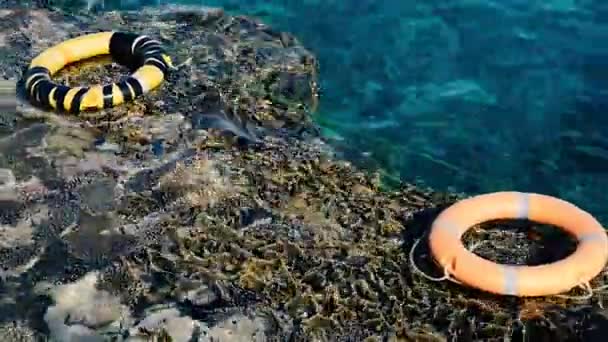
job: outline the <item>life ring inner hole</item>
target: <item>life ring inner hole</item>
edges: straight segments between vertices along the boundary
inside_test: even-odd
[[[110,55],[102,55],[68,64],[51,77],[54,83],[61,84],[71,87],[84,86],[90,86],[94,84],[106,85],[114,82],[118,82],[125,77],[131,72],[128,68],[113,61]]]
[[[577,242],[575,238],[558,227],[522,219],[511,219],[507,220],[496,220],[488,221],[473,227],[464,233],[461,240],[468,250],[481,257],[500,264],[523,265],[531,266],[545,264],[560,260],[565,258],[574,252],[577,246]]]

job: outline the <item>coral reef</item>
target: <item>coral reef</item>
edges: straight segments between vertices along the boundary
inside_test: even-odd
[[[82,33],[114,29],[134,31],[160,37],[180,66],[162,86],[135,102],[109,110],[72,117],[43,112],[21,102],[16,113],[2,113],[6,129],[0,130],[0,340],[33,340],[51,337],[65,340],[168,341],[280,341],[479,340],[590,340],[606,334],[607,313],[603,306],[604,291],[598,290],[590,299],[548,298],[525,299],[496,297],[446,282],[432,282],[412,271],[409,255],[414,242],[423,237],[437,211],[461,197],[402,184],[392,191],[384,191],[388,180],[379,174],[363,172],[339,158],[321,138],[309,115],[317,102],[316,57],[288,33],[279,32],[251,18],[231,16],[212,8],[169,6],[132,12],[109,12],[98,15],[6,6],[2,11],[0,63],[4,78],[16,81],[29,60],[46,47]],[[522,245],[521,227],[510,223],[493,224],[475,229],[466,239],[480,254],[500,261],[533,263],[558,258],[566,247],[559,239],[538,238]],[[71,85],[114,80],[127,71],[107,61],[98,60],[74,64],[55,78]],[[423,242],[411,257],[419,267],[432,275],[436,273]],[[533,227],[535,238],[547,235],[542,227]],[[597,288],[608,280],[604,273],[592,285]],[[498,255],[496,246],[511,250],[508,256]],[[497,227],[512,227],[499,234],[491,231]]]

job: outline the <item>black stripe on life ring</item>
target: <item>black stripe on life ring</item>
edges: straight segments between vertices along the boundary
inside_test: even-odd
[[[141,65],[141,61],[132,54],[131,50],[133,43],[139,36],[139,35],[132,33],[119,32],[115,32],[112,36],[110,40],[109,47],[110,54],[113,60],[120,64],[125,66],[132,70],[136,69]]]
[[[138,41],[137,42],[133,48],[133,54],[136,55],[142,55],[145,51],[145,50],[150,48],[151,47],[156,46],[160,47],[160,44],[156,42],[152,42],[155,41],[151,38],[146,36],[142,38]]]
[[[168,69],[167,65],[160,59],[147,58],[144,64],[145,65],[150,65],[156,67],[161,70],[164,76],[166,76]]]
[[[105,85],[102,89],[103,97],[103,104],[104,108],[109,108],[113,106],[113,84],[107,84],[109,85]]]
[[[130,86],[133,91],[133,96],[134,98],[143,94],[143,88],[140,83],[136,78],[130,76],[126,78],[124,82]]]
[[[63,113],[66,111],[65,104],[64,105],[65,98],[67,94],[71,88],[67,86],[63,85],[57,85],[57,89],[55,91],[53,95],[56,104],[57,110],[58,112]]]
[[[50,102],[51,98],[51,92],[56,88],[56,84],[49,80],[42,80],[36,84],[36,89],[34,90],[38,93],[38,97],[40,100],[40,102],[44,109],[52,109]]]
[[[133,99],[133,94],[131,90],[127,84],[125,80],[121,81],[122,82],[117,83],[117,85],[121,92],[123,96],[123,98],[125,102],[130,101]]]
[[[49,79],[49,78],[42,74],[36,74],[32,76],[25,82],[29,85],[28,86],[26,90],[29,98],[35,98],[38,87],[41,82],[50,80]]]
[[[83,96],[88,92],[90,88],[89,87],[85,87],[78,90],[71,101],[70,112],[74,114],[78,114],[80,111],[80,107],[82,99]]]

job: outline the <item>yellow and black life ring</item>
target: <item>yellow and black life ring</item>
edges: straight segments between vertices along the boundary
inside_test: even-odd
[[[98,110],[115,106],[144,94],[160,85],[173,65],[171,59],[165,52],[160,42],[145,35],[113,31],[89,34],[67,40],[44,51],[32,60],[29,66],[24,73],[21,81],[26,98],[33,104],[44,109],[75,114],[85,111]],[[53,82],[51,77],[68,64],[96,56],[109,54],[114,61],[136,71],[119,82],[106,85],[97,85],[81,87],[71,87]]]

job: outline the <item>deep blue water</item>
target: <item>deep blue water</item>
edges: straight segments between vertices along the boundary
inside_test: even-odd
[[[379,167],[394,178],[422,183],[440,190],[453,190],[472,194],[503,190],[514,190],[544,193],[570,200],[608,223],[605,193],[608,189],[608,44],[608,2],[596,0],[538,0],[534,1],[446,0],[411,1],[397,0],[287,0],[281,1],[233,0],[183,1],[178,3],[223,7],[230,12],[255,16],[280,29],[294,34],[319,57],[322,92],[321,105],[315,117],[344,156],[366,167]],[[156,0],[107,1],[106,9],[116,6],[129,7],[160,3]]]

